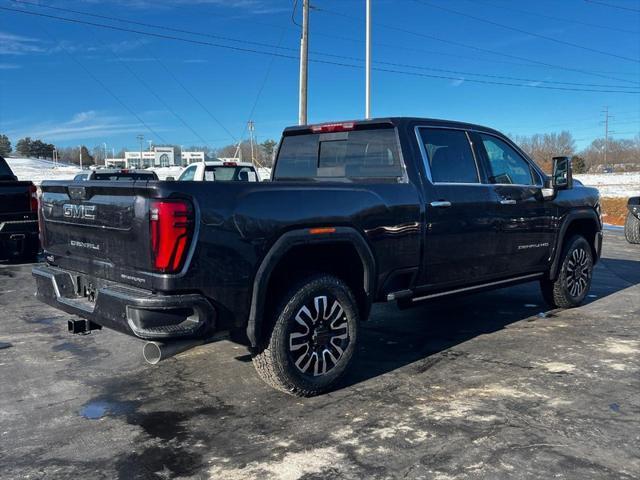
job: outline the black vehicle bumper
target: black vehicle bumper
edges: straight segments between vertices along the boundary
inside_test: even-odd
[[[27,255],[34,255],[38,253],[39,249],[38,227],[37,220],[22,220],[18,221],[0,221],[0,259],[4,260]]]
[[[95,288],[95,301],[91,301],[77,293],[91,281],[80,274],[45,265],[35,267],[32,272],[37,284],[37,298],[47,304],[64,311],[84,318],[98,325],[140,338],[148,340],[158,339],[197,338],[203,337],[214,331],[216,316],[216,311],[205,297],[195,294],[162,295],[116,283],[107,283]]]

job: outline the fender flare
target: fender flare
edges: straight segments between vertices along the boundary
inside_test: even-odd
[[[595,210],[589,209],[584,210],[569,212],[564,219],[559,229],[558,235],[556,239],[556,247],[553,253],[553,260],[549,272],[549,279],[555,279],[559,265],[562,249],[563,249],[567,230],[574,221],[585,219],[592,220],[598,228],[596,235],[601,234],[601,229],[600,220]],[[594,246],[599,256],[600,250],[598,243],[598,238],[593,238]],[[594,258],[594,263],[597,263],[597,258]]]
[[[363,284],[365,294],[367,301],[365,314],[363,318],[367,316],[375,294],[375,278],[376,272],[374,256],[364,237],[355,229],[351,227],[335,227],[335,232],[327,235],[311,235],[308,229],[300,229],[289,231],[280,236],[269,250],[260,264],[253,282],[250,311],[246,330],[247,336],[252,347],[256,347],[261,334],[261,327],[266,298],[265,294],[273,271],[280,261],[293,247],[301,245],[314,245],[326,243],[348,243],[355,247],[362,263],[364,273]]]

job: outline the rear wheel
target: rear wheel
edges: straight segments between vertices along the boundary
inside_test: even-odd
[[[625,236],[626,240],[630,243],[635,244],[640,244],[640,220],[634,216],[630,211],[627,216],[624,228]]]
[[[355,299],[350,289],[342,280],[330,275],[314,275],[300,282],[285,295],[279,308],[275,313],[276,317],[272,330],[267,336],[259,352],[254,355],[253,362],[258,373],[263,380],[274,388],[296,396],[313,396],[331,389],[345,373],[354,355],[356,343],[359,317]]]
[[[586,296],[591,286],[593,266],[593,258],[591,246],[583,236],[577,235],[570,238],[563,249],[559,274],[555,280],[543,279],[541,283],[541,289],[546,302],[551,306],[557,308],[571,308],[580,305]]]

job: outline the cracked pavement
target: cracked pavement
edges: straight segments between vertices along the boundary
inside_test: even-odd
[[[565,311],[549,311],[535,283],[455,299],[443,300],[401,311],[392,304],[376,305],[370,322],[362,325],[358,362],[338,390],[317,398],[298,399],[275,392],[257,378],[245,348],[226,341],[199,347],[152,367],[142,362],[142,342],[105,329],[84,337],[66,333],[68,315],[35,301],[29,265],[1,265],[0,275],[0,478],[246,479],[383,478],[466,479],[491,478],[632,479],[640,475],[640,246],[627,244],[620,232],[606,232],[603,259],[596,268],[591,294],[583,307]]]

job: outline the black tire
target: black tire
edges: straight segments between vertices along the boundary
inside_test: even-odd
[[[575,235],[568,239],[563,248],[560,267],[556,280],[546,278],[541,281],[541,288],[544,299],[551,306],[555,308],[572,308],[580,305],[590,290],[593,268],[593,256],[591,246],[583,236]]]
[[[358,310],[354,295],[343,281],[331,275],[320,274],[311,276],[297,283],[283,298],[279,308],[275,312],[275,320],[261,347],[253,356],[253,364],[261,378],[272,387],[292,395],[305,397],[317,395],[331,389],[343,375],[352,361],[356,346],[359,318]]]
[[[634,216],[631,212],[629,212],[626,219],[624,229],[626,239],[629,243],[634,244],[640,244],[640,220]]]

